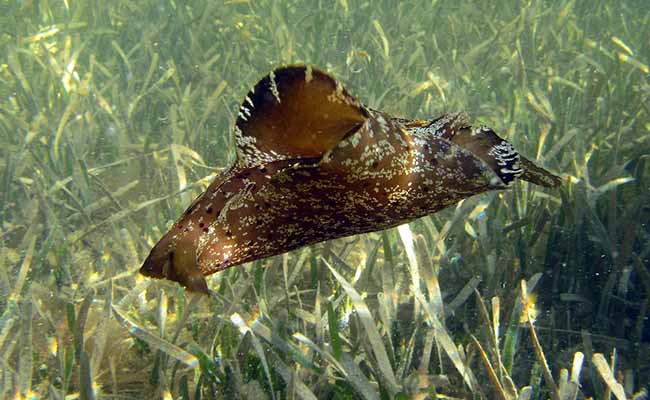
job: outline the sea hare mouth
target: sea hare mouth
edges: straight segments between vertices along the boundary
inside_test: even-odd
[[[192,291],[209,292],[203,276],[243,263],[279,254],[307,245],[335,238],[390,228],[438,211],[463,199],[489,190],[505,188],[519,178],[548,188],[562,184],[559,178],[520,155],[511,144],[486,127],[472,127],[462,114],[447,114],[428,120],[412,120],[396,117],[368,108],[348,93],[342,84],[326,73],[309,66],[290,66],[277,69],[262,79],[246,96],[239,109],[234,131],[237,159],[233,166],[218,175],[205,192],[198,196],[185,212],[153,249],[140,270],[147,277],[172,279]]]
[[[147,258],[140,269],[139,272],[143,275],[147,277],[160,279],[165,278],[164,274],[158,272],[156,268],[157,264],[155,264],[151,259]]]
[[[154,247],[140,269],[140,273],[148,277],[161,279],[164,278],[177,282],[191,291],[199,292],[207,294],[209,293],[206,281],[201,271],[197,268],[196,257],[194,253],[192,245],[183,244],[184,241],[173,243],[166,248],[160,243]],[[173,251],[176,247],[180,251]]]

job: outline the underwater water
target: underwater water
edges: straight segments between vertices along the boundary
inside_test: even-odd
[[[353,399],[519,399],[648,398],[650,367],[650,13],[645,1],[584,0],[355,2],[351,1],[128,1],[97,2],[81,1],[2,1],[0,13],[0,398]],[[233,126],[246,93],[263,76],[281,64],[312,64],[332,74],[365,105],[398,116],[424,119],[463,110],[473,124],[490,126],[525,156],[564,178],[560,189],[546,189],[521,181],[505,191],[484,193],[397,228],[332,240],[231,268],[207,277],[210,296],[188,293],[175,282],[146,278],[137,272],[152,247],[219,172],[235,162]]]

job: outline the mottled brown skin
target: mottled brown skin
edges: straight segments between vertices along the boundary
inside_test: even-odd
[[[208,292],[204,276],[235,265],[283,253],[299,247],[335,238],[389,228],[438,211],[465,198],[490,190],[506,188],[510,182],[519,177],[539,185],[555,187],[561,183],[560,179],[517,154],[510,144],[500,138],[489,128],[471,128],[460,114],[448,114],[429,121],[394,118],[364,106],[346,92],[342,85],[329,75],[311,67],[293,66],[276,70],[260,81],[248,95],[240,108],[235,130],[238,158],[233,166],[218,177],[193,203],[153,249],[140,270],[144,275],[176,281],[192,291]]]

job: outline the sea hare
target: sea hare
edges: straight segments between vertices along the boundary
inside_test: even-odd
[[[489,127],[471,127],[461,114],[447,114],[428,120],[413,120],[393,117],[364,105],[348,93],[341,83],[328,74],[310,66],[290,66],[276,69],[255,85],[240,105],[235,127],[237,161],[213,181],[204,193],[198,196],[178,220],[153,248],[139,271],[146,276],[173,280],[193,291],[208,292],[204,276],[236,265],[286,252],[299,247],[335,238],[390,228],[438,211],[465,198],[490,190],[503,189],[518,178],[547,187],[556,187],[562,182],[559,178],[518,154],[511,144],[497,136]]]

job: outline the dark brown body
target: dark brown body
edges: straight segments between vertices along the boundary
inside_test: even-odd
[[[556,187],[560,182],[558,178],[519,156],[510,145],[487,128],[472,129],[460,115],[446,115],[430,121],[414,121],[394,118],[365,107],[347,93],[339,83],[323,72],[304,66],[280,68],[262,80],[249,94],[241,107],[235,130],[238,154],[237,163],[213,182],[154,248],[141,269],[145,275],[175,280],[192,290],[207,291],[203,276],[236,265],[285,252],[306,245],[334,238],[389,228],[437,211],[470,196],[492,189],[502,189],[519,176],[537,184]]]

